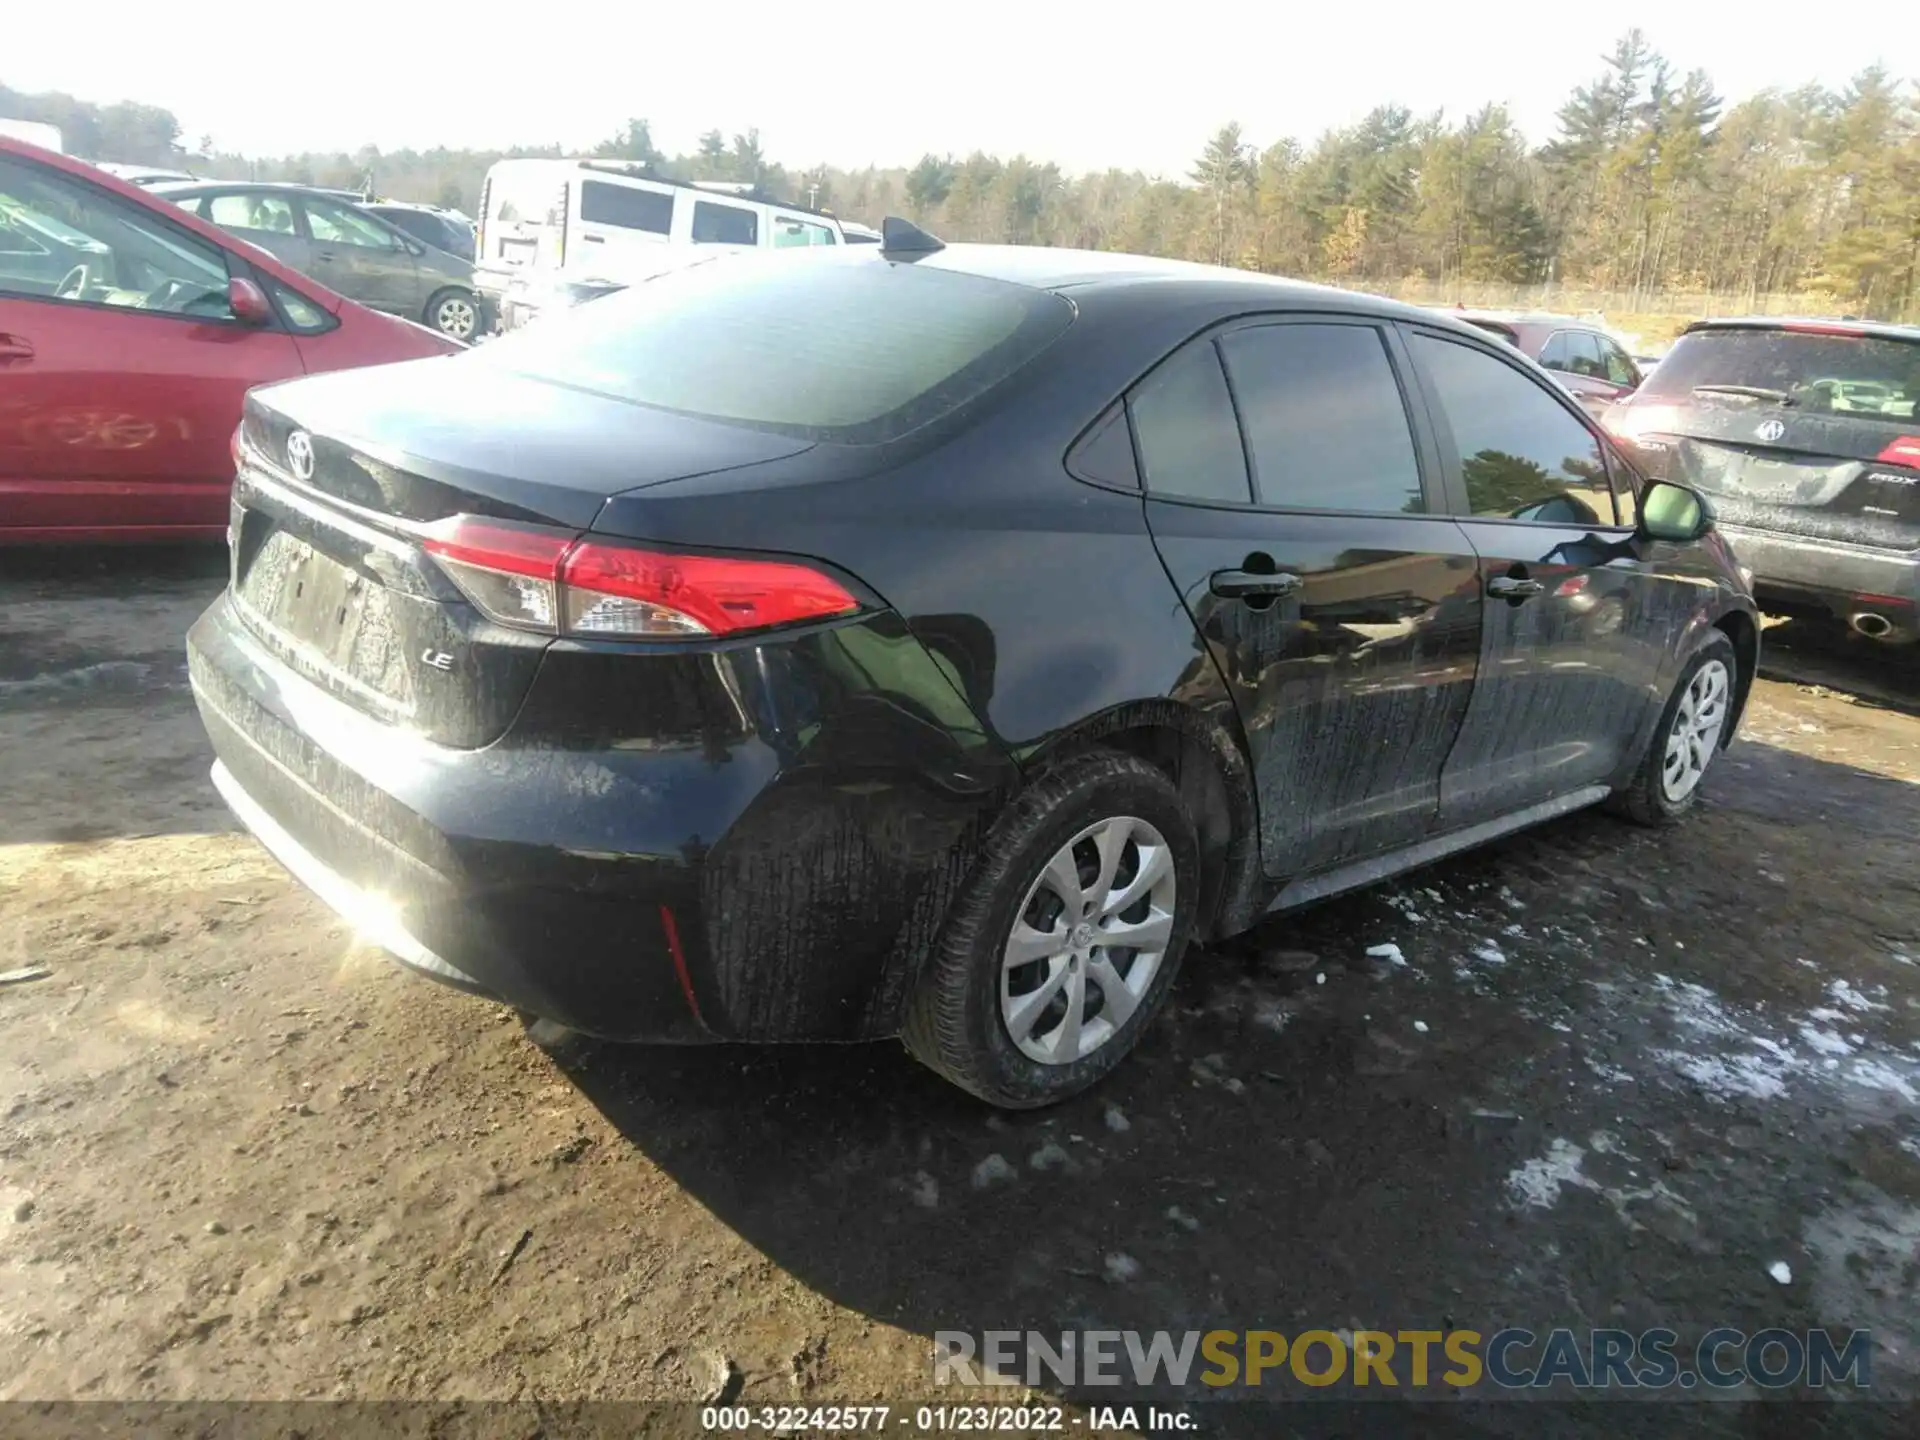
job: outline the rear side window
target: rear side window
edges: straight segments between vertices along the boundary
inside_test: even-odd
[[[749,246],[758,244],[758,214],[754,211],[735,206],[699,201],[694,206],[691,238],[694,243],[712,243]]]
[[[214,195],[205,203],[204,217],[224,228],[295,234],[296,226],[291,202],[283,196],[270,193],[250,192]]]
[[[881,444],[926,425],[999,386],[1066,330],[1075,314],[1070,303],[1050,292],[928,266],[880,264],[871,254],[837,248],[803,255],[746,254],[725,256],[679,269],[507,335],[462,357],[639,404],[800,437],[842,444]]]
[[[1135,391],[1129,401],[1140,464],[1148,490],[1159,497],[1246,504],[1251,497],[1242,441],[1216,345],[1209,339],[1191,343],[1160,365]]]
[[[661,235],[670,234],[674,201],[671,195],[591,180],[581,184],[580,210],[582,222],[608,225]]]
[[[1511,365],[1468,346],[1417,334],[1409,342],[1429,374],[1460,461],[1470,514],[1485,518],[1503,518],[1569,525],[1617,524],[1604,454],[1596,437],[1538,383]]]
[[[1724,394],[1728,403],[1781,399],[1806,412],[1844,414],[1870,420],[1912,422],[1920,399],[1920,343],[1857,335],[1782,330],[1729,328],[1693,332],[1682,336],[1649,377],[1640,394],[1674,400],[1710,399],[1715,392],[1698,390],[1703,386],[1736,388]]]
[[[1266,506],[1417,514],[1425,508],[1409,419],[1379,331],[1369,325],[1291,324],[1262,326],[1234,332],[1220,342],[1250,456],[1256,502]]]

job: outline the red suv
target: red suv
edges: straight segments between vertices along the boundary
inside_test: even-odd
[[[316,372],[451,353],[463,347],[418,325],[349,302],[213,226],[86,163],[0,136],[0,542],[222,538],[233,468],[229,450],[245,392],[255,385]]]

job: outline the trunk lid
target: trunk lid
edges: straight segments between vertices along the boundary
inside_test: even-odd
[[[428,526],[461,513],[584,533],[612,494],[800,453],[810,442],[681,416],[448,358],[330,374],[257,390],[247,397],[231,522],[230,594],[244,625],[267,649],[311,682],[356,708],[450,746],[472,749],[497,739],[517,711],[553,637],[496,624],[479,613],[422,547]]]

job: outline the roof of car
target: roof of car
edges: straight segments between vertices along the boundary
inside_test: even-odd
[[[1860,336],[1920,342],[1920,326],[1898,324],[1843,317],[1750,316],[1746,317],[1717,317],[1694,321],[1683,334],[1716,329],[1770,329]]]
[[[1376,295],[1304,281],[1221,266],[1116,252],[1015,245],[954,244],[916,259],[918,265],[961,271],[1041,289],[1086,291],[1139,284],[1176,282],[1244,290],[1262,306],[1292,302],[1311,309],[1336,308],[1425,324],[1448,319],[1448,315]]]
[[[1528,311],[1504,311],[1488,309],[1437,308],[1437,313],[1447,314],[1470,323],[1485,321],[1511,325],[1548,325],[1604,330],[1604,325],[1599,321],[1563,313]]]

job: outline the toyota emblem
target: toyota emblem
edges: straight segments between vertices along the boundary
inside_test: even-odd
[[[302,481],[310,481],[314,470],[314,455],[311,437],[306,431],[296,429],[289,434],[286,443],[286,455],[289,468],[295,478]]]
[[[1758,426],[1756,432],[1757,437],[1764,442],[1771,443],[1776,442],[1783,436],[1785,429],[1783,422],[1777,419],[1770,419]]]

